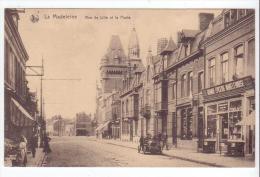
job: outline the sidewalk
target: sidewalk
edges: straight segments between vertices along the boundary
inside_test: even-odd
[[[163,151],[163,155],[167,156],[172,158],[184,160],[201,164],[203,164],[215,167],[254,167],[255,165],[255,161],[250,157],[232,157],[224,156],[223,154],[221,155],[218,153],[209,154],[205,153],[198,152],[195,150],[185,149],[175,148],[171,148],[173,149]],[[137,149],[138,144],[136,143],[117,140],[97,139],[93,138],[92,140],[97,141],[103,143],[111,144],[115,145],[129,148],[138,150]]]
[[[42,166],[43,160],[44,162],[45,154],[42,149],[43,148],[38,148],[37,147],[36,152],[35,158],[32,157],[32,153],[27,154],[27,166],[30,167],[38,167]]]

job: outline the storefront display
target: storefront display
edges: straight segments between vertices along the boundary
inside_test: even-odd
[[[221,102],[207,106],[207,138],[218,138],[221,141],[229,139],[233,140],[242,139],[241,125],[236,125],[242,118],[242,100],[228,100],[230,101]],[[218,137],[217,136],[217,132],[220,132],[219,133]]]
[[[181,139],[185,139],[190,140],[192,139],[192,108],[188,107],[190,108],[185,108],[181,110]]]

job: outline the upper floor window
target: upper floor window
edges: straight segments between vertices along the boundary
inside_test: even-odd
[[[232,9],[228,11],[227,11],[224,16],[224,26],[227,27],[233,24],[245,16],[250,14],[254,12],[254,10],[252,9]]]
[[[215,85],[216,69],[215,62],[215,58],[213,58],[209,60],[209,67],[208,65],[209,69],[208,67],[209,73],[209,86],[211,87]]]
[[[238,78],[243,77],[244,73],[244,46],[242,45],[240,45],[235,48],[234,64],[235,72],[234,72],[235,74],[233,79],[237,79]]]
[[[255,77],[255,40],[254,38],[252,39],[248,42],[248,51],[247,56],[248,54],[247,65],[247,70],[248,70],[247,74],[252,76]]]
[[[127,99],[126,101],[126,113],[128,113],[129,109],[129,103]]]
[[[172,85],[172,99],[175,99],[176,89],[176,85],[175,81]]]
[[[227,82],[228,80],[228,75],[229,71],[228,67],[229,69],[228,63],[229,55],[226,51],[226,53],[221,54],[221,73],[222,77],[221,80],[222,78],[222,83]]]
[[[181,97],[187,96],[186,95],[185,93],[186,89],[186,87],[185,89],[186,85],[185,82],[186,84],[186,76],[184,73],[181,78]]]
[[[146,93],[146,104],[150,104],[150,90],[147,90]]]
[[[202,72],[201,71],[198,75],[198,92],[200,93],[204,87],[204,73]]]
[[[187,90],[187,94],[188,96],[192,96],[193,88],[193,72],[189,72],[188,75]]]

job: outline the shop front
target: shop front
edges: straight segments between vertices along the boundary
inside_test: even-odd
[[[203,92],[205,109],[205,113],[204,146],[204,150],[212,152],[217,151],[223,151],[225,148],[226,153],[230,155],[239,155],[243,156],[245,152],[249,153],[250,151],[248,147],[251,147],[252,141],[250,143],[250,136],[247,130],[248,127],[241,126],[241,121],[245,119],[249,112],[252,106],[252,95],[247,94],[250,93],[255,94],[251,91],[254,90],[254,85],[252,77],[247,77],[206,89]],[[213,146],[215,147],[208,147]]]

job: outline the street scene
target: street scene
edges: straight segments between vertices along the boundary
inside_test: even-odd
[[[4,19],[4,166],[9,167],[215,167],[255,167],[255,157],[258,152],[257,148],[256,133],[258,126],[256,122],[255,78],[256,74],[255,51],[255,9],[101,9],[24,9],[6,8]]]

